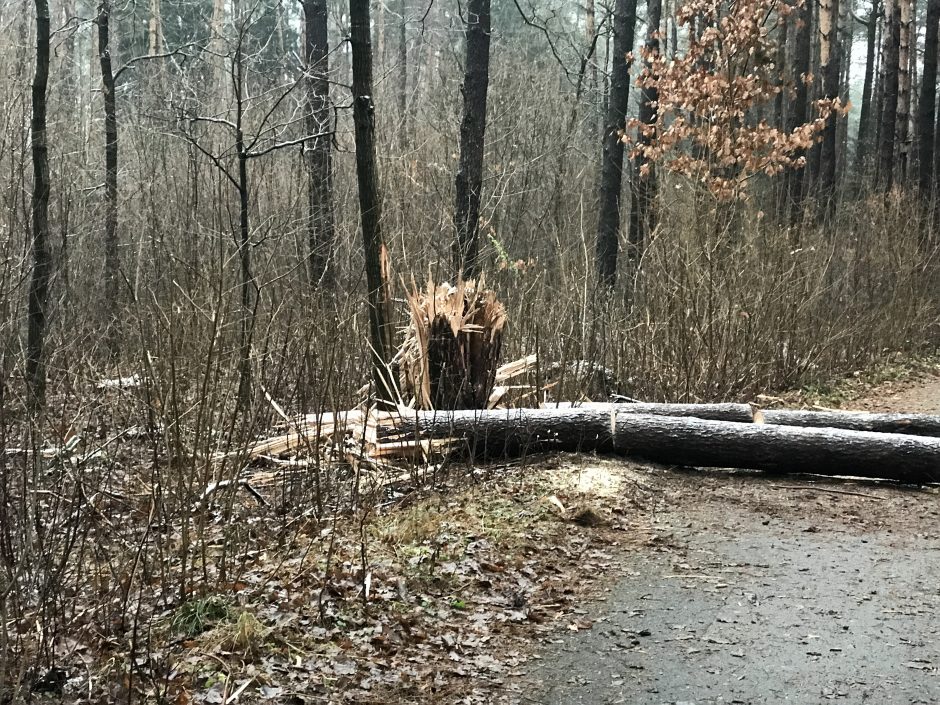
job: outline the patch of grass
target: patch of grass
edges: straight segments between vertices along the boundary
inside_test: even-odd
[[[799,400],[807,404],[838,408],[844,404],[869,395],[874,388],[893,382],[905,381],[924,374],[940,374],[940,355],[917,356],[913,357],[897,355],[863,370],[858,370],[848,376],[806,386],[798,391]]]
[[[232,615],[232,604],[225,598],[217,594],[204,597],[193,598],[181,604],[172,617],[170,627],[173,632],[189,638],[195,637],[228,618]]]

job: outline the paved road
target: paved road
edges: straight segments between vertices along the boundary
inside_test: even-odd
[[[904,515],[880,531],[835,533],[817,529],[808,517],[764,522],[745,506],[728,507],[720,534],[686,525],[675,534],[676,550],[638,554],[629,559],[629,574],[592,613],[598,620],[592,629],[566,639],[543,652],[532,680],[543,683],[525,700],[556,705],[571,703],[630,703],[636,705],[746,703],[939,703],[940,691],[940,539],[906,536]]]

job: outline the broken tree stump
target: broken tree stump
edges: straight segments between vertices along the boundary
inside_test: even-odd
[[[486,409],[494,385],[506,319],[505,310],[493,291],[484,289],[473,281],[460,281],[454,286],[444,283],[437,286],[430,280],[424,290],[414,289],[408,298],[410,323],[406,340],[402,348],[400,366],[402,389],[415,397],[417,407],[424,409]]]
[[[587,409],[522,409],[479,411],[402,412],[397,422],[382,421],[378,430],[380,438],[400,434],[408,438],[463,438],[469,451],[479,458],[497,459],[534,451],[590,451],[614,453],[672,465],[750,469],[782,473],[799,473],[877,478],[917,484],[940,481],[940,438],[823,428],[753,424],[619,412],[615,405],[611,410]]]

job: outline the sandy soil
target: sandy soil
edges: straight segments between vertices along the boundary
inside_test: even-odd
[[[548,636],[529,667],[524,685],[505,693],[505,702],[558,704],[569,703],[697,704],[738,703],[940,703],[940,496],[935,488],[916,489],[802,478],[773,479],[745,473],[679,472],[651,467],[641,471],[643,484],[656,499],[644,521],[653,536],[643,548],[625,553],[624,577],[609,587],[603,600],[584,610],[594,627],[562,637]],[[855,407],[868,410],[940,413],[940,376],[933,375],[910,382],[887,384]]]

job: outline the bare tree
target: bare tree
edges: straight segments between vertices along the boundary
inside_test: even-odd
[[[482,185],[488,87],[489,81],[490,0],[469,0],[465,22],[466,54],[464,81],[462,90],[464,105],[460,134],[460,158],[456,179],[454,265],[456,275],[471,278],[476,277],[479,269],[479,220]]]
[[[241,407],[246,409],[251,397],[252,383],[251,349],[254,332],[258,285],[252,267],[252,250],[256,244],[252,239],[251,214],[251,183],[249,179],[249,162],[285,148],[328,137],[320,132],[294,137],[289,136],[294,122],[290,114],[279,120],[278,109],[282,107],[297,86],[303,83],[302,77],[276,92],[265,90],[254,96],[249,89],[247,77],[251,57],[248,53],[252,30],[259,16],[255,14],[261,5],[257,4],[246,10],[236,10],[234,25],[235,33],[230,52],[221,58],[227,59],[232,98],[231,105],[220,114],[205,115],[181,109],[180,123],[188,125],[181,135],[212,163],[234,188],[238,198],[238,217],[235,237],[239,264],[239,346],[238,363],[239,375],[238,396]],[[216,153],[198,137],[198,126],[220,129],[231,141],[230,146]],[[260,119],[250,120],[249,114],[256,107],[261,114]],[[210,61],[219,59],[210,51]],[[234,169],[229,163],[234,158]]]
[[[332,120],[329,90],[329,69],[327,19],[327,0],[303,0],[304,18],[304,44],[306,69],[307,133],[316,136],[305,152],[308,175],[309,241],[309,275],[313,286],[331,287],[333,282],[333,269],[332,262],[334,242],[333,177],[331,145],[332,139]]]
[[[46,103],[50,58],[50,16],[48,0],[35,0],[36,22],[36,62],[34,79],[32,85],[31,146],[34,182],[31,203],[32,270],[28,290],[28,320],[26,362],[26,378],[29,390],[29,400],[32,410],[37,411],[45,405],[46,375],[45,350],[50,279],[52,268],[48,214],[50,187],[48,156]]]
[[[596,267],[599,280],[611,288],[616,283],[616,277],[621,215],[620,211],[624,150],[622,136],[624,129],[629,98],[630,66],[628,55],[633,50],[636,15],[636,0],[616,0],[613,19],[614,41],[612,56],[613,66],[610,82],[610,94],[605,127],[601,165],[600,202],[596,246]]]
[[[395,387],[390,367],[393,352],[391,295],[388,274],[388,255],[383,236],[381,218],[382,202],[378,186],[379,178],[376,156],[372,66],[371,32],[369,0],[349,0],[353,70],[353,99],[357,178],[368,296],[372,366],[376,393],[380,401],[395,401]]]

